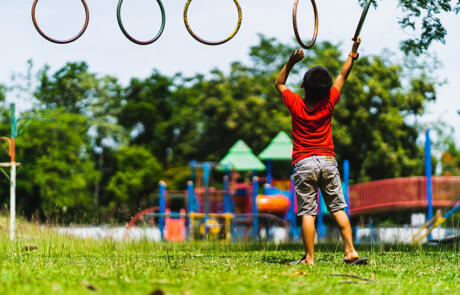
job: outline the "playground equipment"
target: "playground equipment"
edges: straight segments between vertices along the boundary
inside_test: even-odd
[[[259,239],[261,228],[269,229],[275,226],[288,230],[289,223],[285,218],[289,210],[293,208],[289,195],[275,188],[266,188],[263,195],[259,195],[259,178],[253,175],[251,183],[236,183],[236,179],[230,177],[231,171],[247,172],[264,171],[266,166],[254,155],[249,147],[242,141],[238,141],[230,150],[229,154],[218,164],[207,162],[201,163],[194,161],[190,162],[191,172],[191,180],[187,183],[187,191],[168,191],[164,182],[160,182],[158,207],[147,209],[136,215],[127,226],[127,230],[134,227],[138,224],[149,226],[157,224],[165,241],[179,241],[203,238],[223,239],[227,241],[239,239]],[[211,172],[213,167],[226,173],[223,179],[224,189],[218,190],[210,186]],[[181,213],[171,212],[173,205],[175,210],[179,209]],[[172,202],[175,198],[180,202]]]
[[[427,200],[427,177],[410,177],[381,180],[358,184],[350,185],[349,190],[349,204],[351,216],[367,215],[371,215],[376,213],[416,208],[425,208],[430,212]],[[431,204],[432,207],[443,208],[448,207],[460,190],[460,177],[450,176],[436,176],[431,179],[431,186],[433,190]]]
[[[54,43],[61,44],[65,44],[73,42],[80,38],[83,35],[87,28],[89,23],[89,10],[85,0],[81,0],[82,3],[84,7],[86,16],[84,25],[80,32],[75,36],[72,38],[65,40],[58,40],[48,36],[40,28],[36,19],[36,8],[38,1],[39,0],[34,0],[32,7],[32,17],[33,23],[36,29],[40,35],[49,41]]]
[[[291,206],[290,201],[288,197],[282,194],[277,194],[275,195],[261,195],[257,196],[257,203],[258,211],[271,214],[284,216]]]
[[[293,12],[293,24],[295,36],[297,41],[301,47],[305,49],[309,49],[314,46],[315,43],[317,38],[318,32],[318,12],[315,0],[311,0],[315,17],[315,23],[313,36],[311,42],[307,45],[304,44],[301,38],[298,30],[297,19],[297,12],[299,0],[295,0]]]
[[[425,133],[425,166],[426,188],[426,199],[428,208],[427,213],[428,220],[433,219],[433,189],[432,184],[433,186],[432,175],[432,167],[431,150],[431,146],[430,129],[431,128],[427,127]],[[429,234],[428,237],[431,241],[431,234]]]
[[[179,214],[179,218],[172,218],[171,213],[172,212],[168,209],[167,208],[165,218],[164,239],[167,241],[184,241],[186,237],[185,218],[185,210],[181,209]]]
[[[161,26],[157,34],[152,39],[145,41],[141,41],[136,39],[129,34],[124,27],[121,16],[121,11],[122,5],[124,0],[119,0],[118,6],[117,9],[117,18],[119,26],[124,35],[131,41],[139,45],[148,45],[153,43],[158,40],[161,36],[164,30],[166,21],[166,17],[165,10],[163,4],[161,0],[156,0],[160,8],[162,16],[162,19]]]
[[[241,239],[259,239],[267,229],[278,227],[285,228],[293,239],[297,239],[300,233],[296,220],[295,190],[292,176],[287,180],[274,180],[271,174],[272,160],[290,160],[292,142],[287,134],[281,131],[258,157],[267,161],[267,175],[263,192],[259,195],[259,179],[255,174],[266,169],[264,165],[253,153],[251,149],[242,141],[238,141],[219,164],[191,162],[192,174],[186,191],[167,191],[165,182],[160,183],[159,206],[145,210],[134,217],[127,229],[139,222],[148,226],[157,224],[165,240],[176,241],[205,238],[221,239],[226,241]],[[431,170],[427,169],[425,177],[415,177],[381,180],[349,186],[350,164],[346,159],[343,164],[344,181],[342,187],[348,207],[346,212],[350,216],[365,215],[402,209],[427,207],[429,212],[434,207],[446,207],[454,211],[448,211],[442,219],[439,218],[427,225],[428,230],[434,225],[439,226],[460,207],[451,202],[460,189],[460,177],[431,177]],[[323,239],[326,235],[326,227],[323,221],[324,215],[329,214],[319,192],[318,197],[318,239]],[[223,191],[210,186],[211,172],[214,167],[225,174],[223,178]],[[252,182],[244,181],[240,173],[252,173]],[[430,154],[429,130],[427,130],[427,141],[426,154]],[[431,167],[430,163],[431,157],[427,157],[426,167]],[[180,199],[180,204],[174,201]],[[171,212],[174,208],[178,212]],[[431,232],[426,230],[427,235]]]
[[[450,203],[446,210],[442,213],[438,214],[423,225],[412,237],[412,245],[416,245],[428,236],[429,236],[432,231],[446,222],[455,212],[460,211],[460,196]]]
[[[197,35],[194,33],[189,24],[188,19],[188,10],[192,0],[188,0],[185,6],[184,11],[184,22],[187,30],[194,39],[201,43],[212,46],[219,45],[223,44],[231,40],[238,32],[241,26],[242,22],[242,12],[241,7],[238,1],[239,0],[233,0],[236,6],[238,13],[238,22],[236,27],[234,31],[226,38],[220,41],[208,41],[201,38]]]
[[[283,209],[285,215],[283,215],[290,224],[290,233],[295,240],[300,234],[297,225],[296,215],[297,209],[293,178],[293,171],[291,167],[290,179],[286,180],[273,180],[272,171],[272,167],[273,161],[292,161],[292,154],[293,144],[291,138],[283,130],[275,136],[267,147],[259,154],[259,158],[265,161],[267,165],[266,184],[264,191],[265,195],[282,196],[286,199],[281,203],[277,198],[269,199],[274,204],[270,207],[276,207],[279,209]]]
[[[126,227],[125,237],[127,237],[128,231],[133,228],[139,226],[146,226],[150,227],[156,225],[160,230],[162,238],[167,241],[181,241],[205,238],[218,239],[228,241],[238,239],[257,239],[259,235],[259,222],[265,226],[275,225],[286,228],[288,224],[285,220],[274,215],[265,213],[243,213],[237,214],[230,212],[216,211],[207,213],[202,210],[207,207],[212,208],[218,208],[218,206],[208,205],[199,206],[199,195],[195,193],[201,189],[194,189],[193,182],[189,181],[187,191],[168,191],[165,183],[160,181],[159,198],[159,206],[150,208],[142,211],[132,218]],[[179,212],[172,212],[169,206],[171,199],[181,196],[183,201]],[[253,201],[257,199],[258,190],[254,189],[254,196]],[[222,201],[217,201],[213,198],[209,198],[209,202],[214,203]],[[256,176],[253,184],[258,185]],[[259,202],[263,207],[263,201]],[[205,203],[206,199],[202,198]],[[266,210],[274,208],[271,207]]]

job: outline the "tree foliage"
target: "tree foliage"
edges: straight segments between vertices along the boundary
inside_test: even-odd
[[[458,149],[455,143],[456,142],[451,141],[448,145],[448,149],[443,153],[441,159],[442,171],[442,175],[448,176],[452,176],[454,175],[459,176],[460,174],[460,149]]]
[[[19,207],[26,213],[32,213],[38,209],[49,214],[64,213],[68,211],[73,212],[87,212],[92,213],[93,207],[91,196],[92,189],[100,175],[94,168],[94,163],[89,156],[88,133],[88,118],[81,115],[66,112],[62,109],[33,113],[38,116],[55,119],[51,122],[33,120],[24,130],[17,139],[17,158],[22,164],[18,171],[18,179],[17,186]]]
[[[143,203],[144,207],[153,199],[153,195],[163,174],[163,170],[161,165],[156,159],[145,147],[137,146],[131,146],[127,147],[123,147],[117,152],[116,159],[117,171],[113,176],[108,184],[107,188],[108,192],[114,194],[108,205],[108,209],[123,207],[127,209],[135,208],[139,206]]]
[[[233,62],[227,72],[215,69],[204,75],[199,73],[188,78],[180,74],[168,76],[154,69],[148,77],[132,79],[123,87],[116,78],[92,73],[86,63],[70,63],[53,73],[48,67],[40,71],[38,87],[33,91],[39,103],[27,113],[55,118],[54,122],[32,121],[18,138],[18,159],[22,164],[18,178],[18,192],[19,208],[29,216],[36,208],[42,212],[84,212],[88,215],[117,210],[133,213],[153,202],[159,180],[165,178],[169,188],[184,188],[190,170],[188,164],[191,160],[206,161],[219,161],[238,139],[243,139],[258,155],[279,131],[291,132],[291,117],[273,84],[278,73],[294,47],[260,35],[260,42],[251,48],[248,62]],[[356,64],[335,110],[333,121],[333,133],[338,162],[349,159],[352,167],[351,178],[353,182],[412,175],[421,175],[423,171],[423,148],[417,144],[420,128],[414,119],[425,113],[425,103],[436,100],[435,83],[430,77],[431,73],[423,69],[407,74],[403,65],[395,64],[386,56],[361,57]],[[302,64],[296,67],[289,80],[292,90],[303,93],[299,86],[302,76],[307,69],[318,64],[327,67],[333,76],[337,75],[344,62],[340,48],[328,42],[322,42],[309,51]],[[3,92],[0,86],[0,133],[9,135],[9,118],[7,106],[2,102]],[[4,178],[0,183],[0,190],[5,193],[9,189]]]
[[[447,30],[442,23],[440,18],[440,14],[453,12],[457,14],[460,12],[460,0],[398,0],[399,4],[403,12],[403,17],[398,21],[402,28],[411,30],[416,33],[420,32],[420,36],[402,41],[400,46],[402,51],[406,54],[411,54],[420,55],[429,48],[433,41],[438,41],[445,45],[445,38],[447,34]],[[361,5],[365,5],[368,0],[359,0]],[[375,7],[377,7],[378,0],[369,0],[373,2]]]

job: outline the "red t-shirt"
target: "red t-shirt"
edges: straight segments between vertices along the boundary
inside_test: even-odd
[[[339,91],[334,87],[332,87],[328,96],[318,102],[312,110],[308,109],[303,98],[287,89],[282,94],[283,99],[291,114],[292,118],[293,152],[292,158],[294,164],[303,159],[314,155],[321,156],[330,156],[335,157],[331,126],[332,115],[335,104],[338,102],[340,95]]]

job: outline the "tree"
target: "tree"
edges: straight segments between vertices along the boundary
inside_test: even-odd
[[[420,37],[418,37],[401,42],[401,50],[406,54],[414,54],[418,56],[427,50],[433,41],[438,41],[444,44],[447,31],[443,25],[439,17],[443,13],[448,13],[454,11],[457,15],[460,11],[460,0],[456,0],[456,5],[454,0],[398,0],[399,4],[403,11],[404,15],[399,22],[403,29],[410,29],[415,32],[421,31]],[[358,0],[362,6],[369,0]],[[371,0],[374,4],[377,8],[377,0]]]
[[[193,159],[219,161],[238,139],[244,139],[258,154],[281,129],[290,132],[290,114],[273,86],[277,74],[294,47],[278,42],[274,39],[261,36],[260,43],[250,49],[251,62],[245,64],[238,62],[232,63],[229,75],[215,69],[207,76],[198,75],[188,79],[178,75],[170,78],[155,72],[145,80],[132,80],[126,91],[126,101],[120,113],[120,122],[132,133],[132,142],[147,147],[162,162],[171,167],[182,165]],[[435,82],[422,68],[407,74],[401,65],[393,64],[387,57],[362,57],[357,63],[345,87],[333,118],[334,139],[339,161],[349,159],[352,163],[351,177],[355,182],[402,176],[421,175],[423,171],[423,150],[416,144],[420,128],[405,118],[416,118],[424,113],[425,103],[436,99]],[[298,81],[291,89],[303,92],[299,87],[302,74],[310,67],[319,64],[329,69],[333,76],[337,75],[344,62],[338,47],[328,42],[316,44],[313,50],[308,51],[302,67],[297,66],[289,82]]]
[[[406,118],[410,116],[416,117],[424,113],[424,106],[427,101],[432,101],[436,99],[434,84],[423,74],[419,77],[413,77],[405,86],[401,78],[402,70],[400,66],[391,64],[379,57],[362,58],[354,69],[341,96],[341,102],[337,105],[333,122],[335,134],[336,151],[342,159],[351,159],[352,166],[358,163],[358,167],[352,167],[355,180],[362,181],[414,175],[421,175],[423,170],[423,149],[415,143],[419,134],[417,125],[407,122]]]
[[[33,88],[29,82],[16,91],[33,90],[39,102],[30,113],[55,118],[55,122],[32,121],[30,125],[18,139],[18,160],[24,164],[19,168],[18,183],[19,208],[29,216],[38,208],[43,213],[101,212],[122,209],[130,213],[152,201],[159,180],[166,176],[176,188],[185,186],[191,160],[208,161],[219,161],[239,138],[245,140],[257,155],[280,130],[291,132],[291,117],[273,84],[279,71],[294,48],[293,44],[283,44],[274,39],[261,36],[259,43],[251,48],[249,62],[233,62],[228,73],[215,69],[206,75],[199,74],[189,77],[178,74],[169,77],[155,70],[145,79],[132,79],[127,87],[121,87],[116,78],[91,73],[85,63],[69,64],[53,73],[46,68],[39,73],[39,87]],[[338,161],[351,160],[351,178],[353,182],[423,174],[423,148],[416,144],[422,128],[415,122],[425,112],[425,103],[436,99],[436,81],[430,77],[431,69],[424,68],[408,71],[406,66],[393,63],[389,56],[363,57],[356,63],[335,110],[333,121],[333,134]],[[289,80],[291,89],[301,94],[300,83],[302,76],[307,69],[318,64],[325,66],[335,77],[344,64],[339,46],[323,41],[307,52],[303,63],[295,68]],[[2,102],[2,90],[0,86],[0,129],[5,135],[9,135],[9,114]],[[0,184],[2,193],[9,190],[5,178]]]
[[[100,175],[94,168],[94,164],[90,157],[88,131],[89,126],[88,119],[80,115],[67,113],[62,109],[58,109],[30,113],[36,116],[52,118],[54,122],[32,121],[17,138],[17,160],[22,163],[18,171],[17,193],[19,210],[29,215],[38,209],[45,215],[58,215],[76,213],[93,213],[93,205],[91,193],[95,183]]]
[[[41,105],[49,109],[63,108],[68,112],[84,115],[88,118],[90,126],[88,130],[90,134],[91,144],[90,154],[94,157],[96,168],[102,175],[95,184],[93,196],[93,202],[96,210],[99,206],[102,188],[106,185],[113,172],[109,168],[113,165],[110,150],[127,142],[127,136],[124,129],[117,123],[117,117],[121,107],[121,98],[122,88],[115,77],[107,76],[102,76],[89,72],[89,66],[84,62],[78,63],[68,63],[54,73],[49,73],[49,67],[45,66],[38,74],[40,82],[34,93]]]
[[[163,174],[163,169],[161,165],[151,153],[148,149],[140,146],[131,146],[127,147],[123,147],[116,153],[117,165],[117,171],[108,184],[107,189],[112,195],[107,209],[126,209],[132,211],[144,207],[153,199],[153,195]]]
[[[49,67],[45,66],[38,74],[40,83],[34,94],[36,98],[47,108],[63,108],[69,112],[74,113],[82,114],[87,107],[89,101],[96,96],[97,88],[97,82],[96,75],[88,72],[88,65],[83,62],[79,63],[68,63],[62,68],[51,75],[49,73]]]
[[[403,68],[382,57],[363,57],[357,62],[341,96],[341,100],[336,107],[333,120],[334,140],[339,161],[349,159],[352,164],[351,176],[353,181],[358,182],[377,179],[422,174],[423,164],[423,150],[415,143],[419,134],[417,125],[408,123],[406,118],[419,116],[424,113],[425,102],[436,100],[435,83],[424,71],[403,79]],[[262,37],[260,44],[251,48],[252,65],[243,66],[238,63],[234,64],[228,77],[216,70],[211,80],[201,82],[202,88],[199,104],[203,112],[203,138],[201,151],[214,159],[221,159],[227,149],[240,137],[258,152],[268,144],[270,138],[281,130],[289,130],[290,117],[273,85],[277,72],[286,60],[292,48],[279,43],[275,40]],[[329,69],[333,76],[337,75],[344,62],[340,57],[341,53],[337,46],[324,42],[317,45],[308,55],[303,64],[306,68],[296,67],[303,72],[314,65],[320,64]],[[290,81],[300,81],[300,76],[294,74]],[[302,93],[299,82],[292,88]]]
[[[132,79],[124,92],[123,107],[118,115],[118,119],[120,123],[129,133],[133,144],[146,146],[166,165],[169,142],[173,136],[174,126],[168,124],[174,111],[180,109],[181,105],[175,105],[172,95],[173,80],[155,71],[146,80]]]

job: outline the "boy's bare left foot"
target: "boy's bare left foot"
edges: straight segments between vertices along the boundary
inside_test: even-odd
[[[314,259],[307,258],[306,256],[303,256],[300,260],[294,261],[288,264],[293,265],[300,265],[298,264],[307,265],[315,265]]]
[[[302,260],[302,264],[309,265],[315,265],[315,264],[314,260],[310,260],[304,259],[306,260]]]

